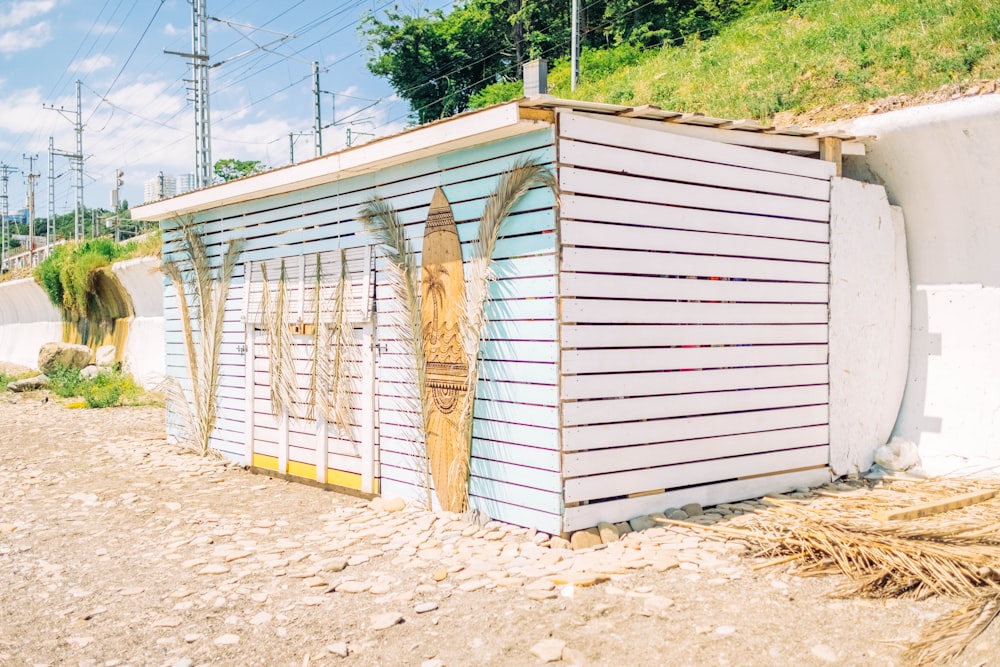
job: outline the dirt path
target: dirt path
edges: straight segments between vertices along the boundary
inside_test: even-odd
[[[480,528],[451,515],[433,514],[411,507],[396,512],[372,510],[365,501],[248,473],[177,449],[163,441],[162,411],[157,409],[68,410],[41,395],[1,394],[0,402],[0,665],[541,665],[531,649],[547,638],[564,665],[903,665],[898,641],[914,638],[920,626],[949,607],[944,601],[878,603],[826,599],[837,579],[796,579],[781,567],[754,571],[740,546],[683,530],[656,528],[630,534],[606,548],[575,553],[538,545],[543,537],[494,523]],[[1000,665],[998,633],[990,630],[957,664]],[[552,578],[587,583],[596,576],[610,580],[592,585],[554,585]]]

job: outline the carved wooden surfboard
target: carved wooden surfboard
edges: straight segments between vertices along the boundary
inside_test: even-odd
[[[424,389],[430,412],[427,447],[431,473],[438,499],[443,509],[454,511],[463,510],[466,479],[465,466],[458,460],[465,455],[459,428],[462,405],[468,390],[468,368],[460,334],[460,323],[464,307],[464,275],[460,241],[450,205],[439,187],[433,194],[426,223],[422,251],[421,309],[426,367],[426,385]]]

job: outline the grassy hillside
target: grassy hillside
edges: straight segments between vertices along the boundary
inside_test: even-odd
[[[581,59],[581,80],[575,92],[570,91],[568,62],[558,61],[549,73],[550,92],[556,96],[631,105],[650,103],[666,108],[729,117],[768,119],[780,112],[800,113],[818,107],[837,107],[899,94],[917,93],[964,81],[1000,78],[1000,3],[995,0],[802,0],[789,10],[752,13],[727,26],[713,39],[644,50],[623,46],[605,51],[587,51]],[[520,97],[520,83],[491,86],[473,101],[483,104]]]

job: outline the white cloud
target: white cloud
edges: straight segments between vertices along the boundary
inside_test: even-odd
[[[27,50],[41,46],[48,42],[51,36],[50,24],[44,21],[26,28],[0,33],[0,53],[9,54]]]
[[[68,70],[71,72],[78,72],[87,74],[111,67],[115,62],[110,56],[103,54],[99,54],[80,60],[76,61],[69,66]]]
[[[6,29],[16,27],[30,20],[47,13],[56,5],[55,0],[21,0],[11,3],[8,9],[4,10],[0,10],[0,29]]]
[[[167,23],[164,29],[164,33],[168,36],[173,37],[190,34],[190,29],[186,27],[184,28],[178,28],[171,23]]]

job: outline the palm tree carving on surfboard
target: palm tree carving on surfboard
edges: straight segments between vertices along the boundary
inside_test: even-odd
[[[422,251],[421,312],[425,366],[425,390],[429,413],[426,445],[431,475],[440,505],[446,510],[459,511],[464,508],[467,479],[464,466],[456,465],[460,456],[465,456],[460,429],[461,407],[468,389],[469,366],[463,347],[460,327],[465,305],[465,283],[460,239],[450,205],[442,190],[438,187],[433,194],[425,227]]]

